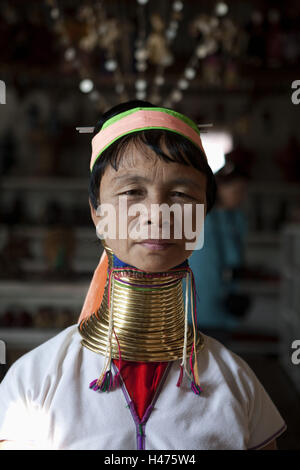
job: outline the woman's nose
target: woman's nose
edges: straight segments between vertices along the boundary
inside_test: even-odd
[[[164,193],[156,193],[147,199],[145,206],[146,210],[146,216],[148,225],[153,224],[151,225],[156,225],[160,229],[167,230],[169,226],[171,228],[173,224],[173,215],[172,210],[170,213],[170,202],[167,197]]]

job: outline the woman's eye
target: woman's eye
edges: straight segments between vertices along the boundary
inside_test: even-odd
[[[175,197],[185,198],[192,199],[195,199],[184,193],[177,191],[172,193]]]
[[[140,195],[141,193],[141,191],[136,189],[132,190],[128,190],[122,193],[122,195],[132,196],[136,195]]]

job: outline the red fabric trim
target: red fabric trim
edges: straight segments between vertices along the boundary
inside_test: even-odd
[[[136,411],[140,419],[141,420],[144,415],[147,408],[150,405],[167,366],[169,362],[138,362],[122,360],[121,371],[121,375],[131,399],[135,406]],[[119,367],[119,359],[113,359],[114,364]]]

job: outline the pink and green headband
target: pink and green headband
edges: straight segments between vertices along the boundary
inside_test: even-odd
[[[175,111],[160,107],[148,108],[139,107],[119,114],[106,121],[100,131],[92,138],[92,153],[90,165],[91,172],[94,165],[99,156],[113,143],[123,136],[133,132],[151,129],[159,129],[171,131],[185,137],[195,144],[205,155],[200,136],[200,132],[196,124],[189,118]]]

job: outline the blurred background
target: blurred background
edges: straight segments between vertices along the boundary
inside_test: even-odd
[[[296,1],[245,1],[113,0],[108,1],[66,0],[2,0],[0,14],[1,67],[0,78],[0,338],[6,345],[6,363],[0,366],[0,381],[15,359],[77,321],[94,270],[102,253],[90,216],[88,202],[88,187],[91,134],[77,131],[76,127],[94,127],[103,112],[121,102],[137,98],[175,109],[189,116],[199,124],[214,124],[202,129],[203,144],[219,185],[218,202],[207,220],[207,245],[191,258],[199,296],[198,326],[218,339],[248,362],[280,411],[289,428],[279,440],[278,449],[300,449],[300,356],[297,351],[300,347],[300,183],[299,119],[300,83],[300,4]],[[215,287],[207,291],[203,280],[208,272]]]

